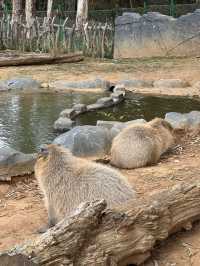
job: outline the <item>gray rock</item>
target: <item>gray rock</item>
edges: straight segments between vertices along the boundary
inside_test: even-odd
[[[70,119],[66,117],[60,117],[55,121],[54,126],[54,130],[58,131],[63,132],[70,130],[75,124],[75,122]]]
[[[87,110],[90,111],[95,111],[96,110],[105,108],[106,107],[102,104],[98,103],[93,103],[95,104],[91,104],[87,106]]]
[[[0,81],[0,91],[6,91],[10,88],[7,87],[7,82],[5,81]]]
[[[34,170],[34,166],[36,158],[36,154],[25,154],[15,150],[1,143],[0,144],[0,180],[3,181],[7,181],[11,180],[11,177],[16,176],[18,176],[32,173]]]
[[[74,110],[79,113],[83,113],[87,111],[87,105],[83,104],[75,104],[73,107]]]
[[[122,80],[118,82],[118,85],[122,85],[128,88],[132,88],[136,87],[137,88],[141,88],[152,87],[153,85],[153,80],[145,80],[134,79],[130,80]]]
[[[184,114],[175,112],[168,112],[170,113],[166,113],[165,118],[166,122],[167,121],[171,124],[173,128],[178,128],[176,129],[181,128],[179,129],[187,127],[190,125],[190,121],[188,116],[186,115],[188,114]]]
[[[184,81],[180,79],[161,79],[154,82],[154,87],[171,88],[185,88],[189,86],[188,82]]]
[[[76,111],[73,109],[65,109],[60,113],[59,117],[66,117],[72,119],[76,116]]]
[[[61,135],[56,138],[53,143],[62,145],[67,148],[71,150],[74,155],[79,156],[85,157],[93,156],[97,157],[105,155],[109,150],[110,148],[112,139],[109,130],[106,129],[101,127],[95,126],[77,126],[68,132]]]
[[[98,126],[100,126],[109,130],[113,127],[117,125],[118,124],[124,124],[124,123],[116,121],[110,121],[98,120],[96,124]]]
[[[122,123],[123,122],[118,122],[111,128],[110,133],[111,131],[111,136],[114,138],[116,136],[125,128],[130,125],[135,124],[142,124],[147,123],[147,121],[143,119],[135,119],[137,120],[133,120]]]
[[[19,90],[32,90],[39,89],[41,86],[40,82],[37,81],[32,79],[33,78],[14,78],[16,79],[12,79],[3,81],[0,82],[0,90]]]
[[[125,92],[123,91],[117,91],[111,94],[112,101],[113,99],[114,104],[117,104],[121,102],[125,99]]]
[[[117,84],[114,88],[113,93],[118,92],[125,92],[125,85],[123,84]]]
[[[113,104],[113,100],[112,97],[104,97],[99,99],[98,99],[96,103],[102,105],[102,106],[107,107],[113,106],[114,102]]]
[[[128,14],[127,12],[122,16],[117,17],[115,23],[114,57],[115,58],[136,58],[169,56],[199,56],[200,46],[200,36],[195,33],[199,31],[200,25],[200,13],[197,9],[195,12],[179,17],[176,19],[172,17],[163,15],[157,12],[150,12],[142,16],[132,13]]]
[[[49,84],[49,87],[63,90],[64,89],[89,89],[100,88],[104,90],[109,90],[110,86],[110,82],[103,79],[95,79],[97,80],[93,80],[75,81],[69,81],[61,80],[53,82]]]
[[[189,126],[196,127],[194,126],[199,126],[200,124],[200,111],[192,111],[189,113],[185,115],[188,117],[190,125],[189,123]]]

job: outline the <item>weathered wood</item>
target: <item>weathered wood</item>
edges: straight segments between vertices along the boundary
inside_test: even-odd
[[[135,200],[122,207],[115,210],[105,210],[106,205],[104,201],[98,201],[91,203],[82,204],[72,216],[62,221],[37,239],[31,243],[26,244],[13,250],[6,254],[16,255],[21,254],[30,258],[31,262],[41,265],[50,266],[72,265],[77,266],[92,266],[96,265],[101,266],[117,265],[124,266],[131,263],[138,265],[145,261],[149,256],[156,242],[166,239],[169,235],[183,228],[187,228],[194,221],[200,219],[200,183],[194,184],[183,184],[175,186],[173,188],[154,193],[144,200]]]
[[[82,30],[84,26],[85,22],[86,23],[88,19],[88,0],[78,0],[77,4],[77,8],[76,23],[76,29],[78,30]]]
[[[50,19],[52,15],[52,12],[53,0],[48,0],[47,5],[47,18]]]
[[[12,22],[13,24],[19,21],[20,20],[20,16],[22,13],[22,9],[23,11],[22,6],[22,0],[12,0]]]
[[[30,65],[46,64],[63,63],[71,63],[83,61],[84,57],[81,52],[79,53],[69,54],[57,56],[49,55],[36,54],[28,56],[21,56],[12,58],[0,58],[0,67],[11,66]]]

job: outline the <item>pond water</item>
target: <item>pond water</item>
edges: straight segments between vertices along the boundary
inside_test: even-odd
[[[94,103],[99,98],[103,96],[102,94],[91,94],[70,93],[66,94],[46,93],[7,93],[1,93],[0,100],[0,143],[7,144],[16,149],[26,153],[35,152],[42,143],[50,143],[57,135],[53,130],[53,122],[57,119],[59,114],[63,109],[72,107],[76,103],[86,103],[84,104]],[[174,111],[179,112],[188,112],[194,110],[200,110],[200,102],[197,98],[196,100],[182,97],[177,98],[171,97],[159,97],[135,95],[129,94],[125,102],[113,108],[109,108],[96,112],[86,113],[77,118],[76,123],[80,125],[88,124],[95,125],[97,120],[109,120],[126,121],[141,118],[149,120],[157,116],[162,117],[168,112]]]

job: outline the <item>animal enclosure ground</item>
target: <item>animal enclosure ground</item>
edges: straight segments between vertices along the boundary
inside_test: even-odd
[[[124,79],[154,79],[154,80],[162,78],[179,78],[184,79],[192,83],[197,81],[200,79],[199,75],[200,69],[200,58],[163,58],[143,59],[121,60],[106,60],[90,59],[86,58],[83,62],[77,63],[54,65],[31,66],[19,67],[0,67],[0,79],[8,79],[21,76],[30,76],[35,79],[45,82],[57,80],[69,80],[73,81],[87,79],[93,79],[99,77],[114,81]]]
[[[37,183],[33,176],[13,179],[10,184],[0,184],[0,249],[1,251],[12,246],[34,238],[37,236],[36,231],[42,224],[46,222],[47,216],[46,211],[43,204],[42,197],[38,189]],[[186,136],[176,148],[162,158],[158,165],[132,170],[125,170],[121,171],[129,182],[136,189],[139,196],[143,197],[147,194],[157,190],[168,188],[185,181],[190,182],[200,180],[200,137],[196,136]],[[152,257],[149,261],[145,263],[145,266],[164,265],[188,266],[189,265],[198,266],[200,259],[200,223],[196,223],[191,231],[183,231],[171,237],[166,241],[156,247]]]
[[[0,68],[0,79],[4,79],[22,76],[29,76],[43,82],[62,79],[71,80],[93,79],[97,77],[101,77],[114,81],[120,79],[134,79],[132,78],[142,79],[179,78],[184,79],[192,83],[200,80],[200,58],[186,58],[178,59],[172,58],[170,59],[146,59],[142,60],[108,61],[110,60],[99,61],[87,59],[83,62],[75,64],[68,64],[37,66]],[[36,231],[42,224],[46,222],[47,214],[40,194],[34,176],[27,176],[15,179],[10,183],[0,183],[0,251],[27,240],[33,239],[37,236]],[[165,155],[157,165],[133,170],[123,170],[122,172],[130,183],[134,186],[140,197],[144,197],[148,193],[165,188],[169,188],[184,181],[192,182],[200,179],[200,137],[193,137],[191,136],[181,141],[179,146],[169,154]],[[199,266],[200,256],[200,223],[196,223],[191,231],[183,231],[172,236],[167,240],[157,246],[151,259],[144,266]]]

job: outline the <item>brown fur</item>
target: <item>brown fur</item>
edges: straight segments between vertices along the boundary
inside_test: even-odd
[[[116,166],[120,168],[125,168],[129,169],[141,167],[153,164],[157,162],[162,154],[170,148],[174,142],[173,129],[171,125],[166,121],[160,118],[156,118],[151,121],[145,124],[137,124],[131,125],[123,130],[114,138],[111,149],[111,164]]]
[[[49,225],[52,226],[62,219],[63,219],[65,215],[70,215],[77,207],[81,202],[90,201],[98,199],[106,199],[109,208],[122,203],[134,197],[136,192],[123,180],[123,176],[117,171],[109,167],[80,158],[73,156],[69,150],[59,146],[51,144],[47,146],[41,157],[37,161],[35,167],[35,174],[40,187],[44,194],[46,207],[48,211],[49,221]]]

